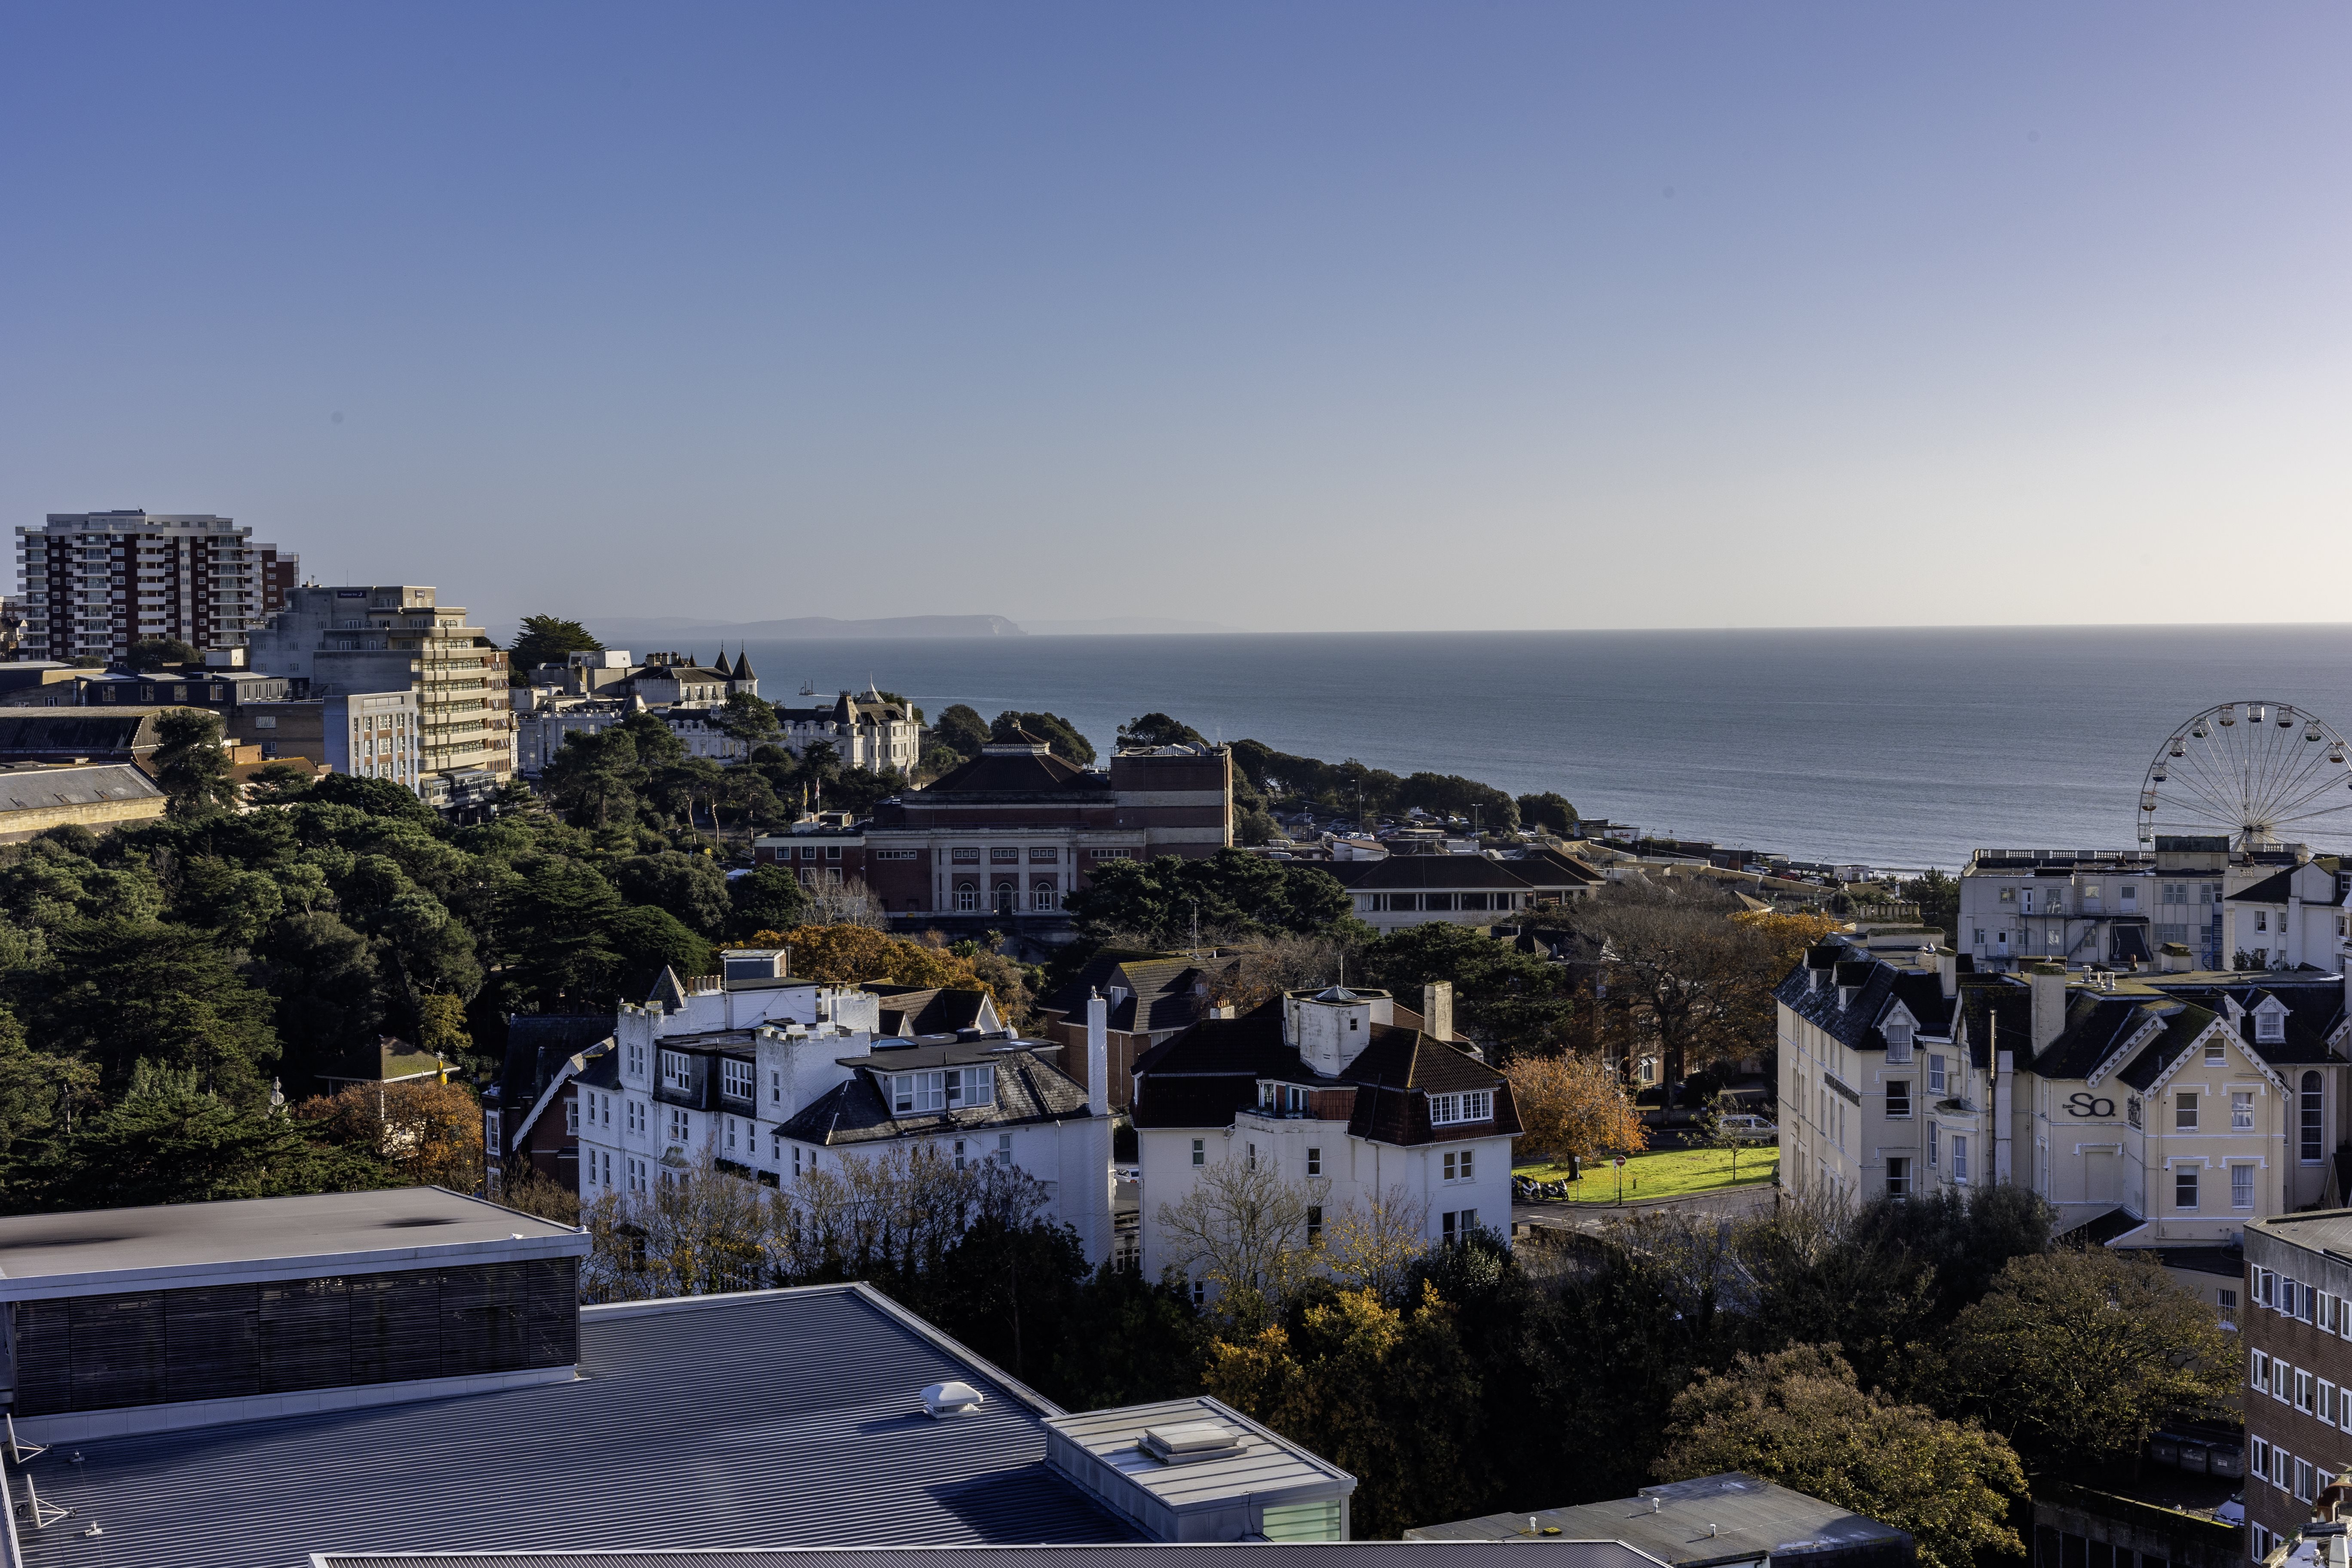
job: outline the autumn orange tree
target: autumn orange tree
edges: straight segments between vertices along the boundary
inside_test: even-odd
[[[373,1153],[412,1184],[435,1184],[460,1192],[474,1192],[483,1181],[484,1156],[482,1110],[474,1095],[462,1085],[425,1081],[352,1084],[334,1095],[313,1098],[296,1107],[296,1115],[340,1145]]]
[[[751,940],[754,946],[789,948],[791,973],[795,977],[842,984],[871,981],[896,984],[995,993],[977,973],[971,962],[947,952],[858,924],[800,925],[785,931],[761,931]]]
[[[1631,1096],[1614,1073],[1597,1058],[1570,1054],[1554,1057],[1526,1056],[1514,1058],[1504,1068],[1524,1131],[1517,1146],[1522,1153],[1563,1163],[1571,1156],[1638,1152],[1647,1147],[1647,1131]]]

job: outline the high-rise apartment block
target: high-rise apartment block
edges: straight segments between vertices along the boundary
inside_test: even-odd
[[[419,734],[414,783],[420,795],[435,805],[462,807],[482,802],[514,773],[514,731],[508,688],[507,657],[478,626],[469,626],[463,607],[436,605],[436,590],[428,586],[302,586],[291,590],[286,606],[246,637],[249,662],[254,670],[306,682],[305,694],[318,698],[414,690],[416,695]]]
[[[201,650],[235,645],[282,605],[298,578],[299,558],[272,544],[257,542],[231,519],[205,514],[152,514],[134,510],[47,516],[44,525],[17,527],[23,621],[13,657],[22,659],[111,658],[143,638],[173,638]]]

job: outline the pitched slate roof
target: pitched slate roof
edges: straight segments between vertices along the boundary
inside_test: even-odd
[[[1880,1026],[1897,1002],[1914,1017],[1922,1035],[1948,1037],[1956,1004],[1943,995],[1941,977],[1936,973],[1904,968],[1864,956],[1843,943],[1826,943],[1811,950],[1775,989],[1776,999],[1850,1049],[1883,1050],[1886,1043]],[[1810,977],[1814,971],[1826,972],[1822,983],[1815,986]]]
[[[1107,1027],[1126,1033],[1161,1034],[1185,1027],[1199,1020],[1205,1005],[1202,992],[1209,973],[1231,968],[1236,960],[1211,960],[1199,963],[1185,956],[1104,953],[1090,959],[1072,979],[1039,1003],[1040,1011],[1060,1015],[1063,1022],[1083,1025],[1087,1002],[1097,989],[1108,998]]]
[[[980,991],[868,984],[864,988],[882,998],[879,1011],[882,1034],[905,1037],[953,1032],[966,1028],[992,1026],[992,1021],[982,1021],[989,995]]]
[[[2045,1079],[2083,1079],[2119,1051],[2138,1034],[2179,1012],[2179,1003],[2128,994],[2113,994],[2069,988],[2063,1024],[2056,1037],[2031,1059],[2031,1071]]]
[[[1259,1079],[1357,1089],[1350,1134],[1398,1144],[1431,1142],[1435,1135],[1428,1121],[1426,1093],[1489,1089],[1496,1093],[1495,1122],[1476,1124],[1475,1136],[1521,1131],[1507,1079],[1471,1054],[1413,1028],[1373,1024],[1362,1052],[1335,1078],[1326,1078],[1305,1064],[1295,1047],[1285,1044],[1279,999],[1240,1019],[1206,1019],[1148,1051],[1135,1065],[1138,1093],[1132,1113],[1139,1127],[1230,1127],[1235,1113],[1255,1104]]]
[[[1108,799],[1111,791],[1107,775],[1085,770],[1050,752],[993,746],[942,775],[916,795],[925,802],[968,795],[1065,795],[1099,793]]]
[[[964,1129],[996,1128],[1088,1117],[1086,1089],[1026,1051],[991,1052],[998,1065],[992,1104],[894,1118],[870,1071],[861,1071],[806,1106],[780,1129],[786,1140],[826,1147],[881,1142],[901,1138],[933,1137]],[[908,1069],[926,1065],[908,1058]]]
[[[2287,904],[2293,895],[2293,885],[2297,873],[2305,868],[2299,866],[2285,868],[2229,897],[2228,901],[2255,903],[2280,906]],[[2346,902],[2345,885],[2342,877],[2329,876],[2329,891],[2325,896],[2303,900],[2306,905],[2325,907],[2340,906]]]
[[[2176,1004],[2163,1016],[2164,1030],[2116,1075],[2124,1084],[2144,1092],[2152,1087],[2173,1063],[2185,1054],[2213,1022],[2216,1015],[2203,1008],[2184,1004]]]
[[[2011,1049],[2018,1061],[2031,1061],[2031,992],[2023,983],[2005,974],[1963,975],[1960,980],[1956,1030],[1964,1031],[1971,1065],[1981,1071],[1991,1068],[1995,1049]]]
[[[1482,855],[1414,855],[1391,857],[1380,860],[1342,860],[1317,864],[1352,891],[1439,889],[1523,890],[1533,885],[1509,863],[1489,859]]]
[[[2227,999],[2235,1000],[2245,1014],[2234,1030],[2247,1048],[2273,1065],[2318,1064],[2334,1059],[2326,1043],[2345,1023],[2344,991],[2340,983],[2328,977],[2315,984],[2288,984],[2276,976],[2232,984],[2210,982],[2157,985],[2162,993],[2226,1016]],[[2287,1009],[2283,1041],[2257,1041],[2252,1011],[2267,998],[2274,998]]]

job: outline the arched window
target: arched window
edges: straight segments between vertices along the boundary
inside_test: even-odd
[[[1049,880],[1040,880],[1033,885],[1033,910],[1042,912],[1050,912],[1055,909],[1056,902],[1055,884]]]
[[[2306,1163],[2318,1163],[2323,1159],[2323,1121],[2324,1098],[2321,1075],[2315,1071],[2306,1071],[2302,1078],[2301,1099],[2300,1159]]]
[[[972,882],[965,881],[957,884],[954,895],[954,909],[960,912],[974,912],[978,907],[978,889]]]
[[[1008,880],[998,883],[994,890],[994,912],[1009,914],[1016,911],[1018,905],[1018,889],[1016,883]]]

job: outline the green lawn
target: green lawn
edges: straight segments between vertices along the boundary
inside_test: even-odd
[[[1622,1196],[1629,1201],[1685,1194],[1770,1180],[1777,1168],[1779,1154],[1776,1146],[1768,1144],[1739,1152],[1737,1184],[1733,1183],[1731,1153],[1717,1150],[1660,1152],[1632,1156],[1623,1169]],[[1582,1182],[1570,1184],[1570,1202],[1615,1203],[1619,1195],[1619,1172],[1605,1164],[1588,1163]],[[1513,1173],[1545,1182],[1566,1179],[1568,1168],[1541,1163],[1516,1165]]]

